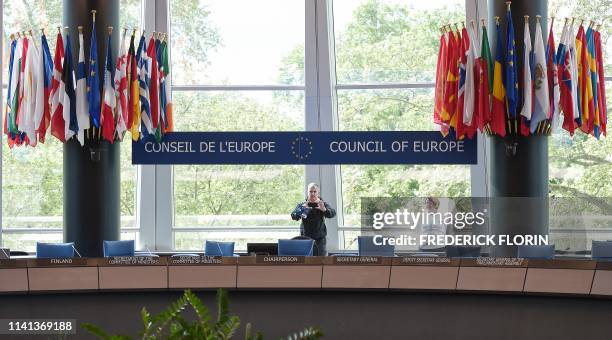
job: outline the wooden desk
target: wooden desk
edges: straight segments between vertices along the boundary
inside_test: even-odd
[[[525,281],[524,292],[533,293],[590,294],[595,269],[597,262],[592,260],[530,260]]]
[[[98,283],[98,271],[96,259],[80,258],[67,258],[63,259],[35,259],[27,260],[29,287],[29,291],[69,291],[96,290],[99,288]]]
[[[592,286],[590,294],[595,295],[608,296],[612,296],[612,261],[601,261],[597,263],[597,264]]]
[[[322,288],[371,289],[388,289],[391,267],[392,258],[373,256],[333,256],[323,258],[323,269]]]
[[[296,288],[321,289],[322,265],[322,257],[287,256],[265,255],[263,256],[256,256],[242,257],[238,258],[237,277],[237,288],[253,288],[262,289],[266,288],[279,289],[292,289]]]
[[[434,290],[455,290],[456,286],[460,260],[454,259],[438,257],[400,257],[392,259],[389,288],[394,289]]]
[[[237,258],[233,257],[206,256],[202,255],[198,256],[174,256],[168,258],[168,287],[172,289],[187,288],[199,288],[203,289],[222,288],[235,288],[236,284],[237,270],[236,266]]]
[[[527,269],[527,261],[519,258],[495,258],[481,257],[472,259],[461,259],[460,267],[457,282],[457,290],[476,291],[520,292],[523,292],[523,286]]]
[[[99,283],[100,290],[111,289],[131,290],[136,289],[164,289],[168,288],[168,270],[166,257],[150,257],[139,256],[135,257],[111,257],[98,259]]]
[[[27,267],[26,262],[22,260],[6,259],[2,259],[0,262],[0,293],[26,292],[29,290],[28,283]]]

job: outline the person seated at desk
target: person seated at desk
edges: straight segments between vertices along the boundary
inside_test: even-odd
[[[425,235],[442,236],[446,235],[447,227],[442,220],[432,217],[427,219],[427,223],[420,224],[419,229],[420,235]],[[426,199],[424,212],[427,214],[434,214],[438,212],[444,213],[445,211],[451,211],[450,202],[445,202],[447,206],[446,206],[441,209],[441,204],[440,199],[431,196]],[[419,251],[426,252],[435,252],[444,251],[445,247],[437,244],[432,244],[427,242],[423,244],[419,244]]]
[[[291,214],[291,218],[298,222],[301,218],[300,231],[300,235],[312,238],[315,242],[315,246],[313,250],[313,256],[327,256],[326,245],[326,239],[327,231],[325,223],[325,218],[332,218],[336,216],[336,211],[327,203],[322,200],[320,196],[320,187],[315,183],[310,183],[307,187],[308,192],[306,200],[298,204]]]

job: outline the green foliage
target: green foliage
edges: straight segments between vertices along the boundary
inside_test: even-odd
[[[185,291],[183,296],[157,315],[153,316],[143,307],[141,313],[143,328],[138,339],[185,339],[224,340],[231,339],[240,325],[239,317],[229,315],[229,300],[227,292],[223,289],[217,289],[217,315],[215,323],[211,322],[211,316],[207,308],[197,296],[189,290]],[[80,326],[101,339],[112,340],[123,340],[132,339],[131,337],[122,335],[111,335],[99,327],[88,323],[84,323]],[[322,332],[315,328],[310,327],[286,337],[290,340],[315,340],[322,337]],[[245,330],[245,340],[263,340],[262,334],[258,331],[253,336],[251,324],[247,324]],[[190,322],[182,314],[188,306],[192,308],[196,315],[196,320]]]

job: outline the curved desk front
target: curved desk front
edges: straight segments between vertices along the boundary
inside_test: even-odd
[[[104,291],[204,289],[225,288],[243,290],[263,289],[368,290],[389,290],[467,292],[585,296],[596,297],[612,297],[612,262],[604,261],[565,259],[545,260],[531,260],[516,258],[492,258],[456,259],[436,257],[395,257],[353,256],[315,257],[287,256],[228,257],[187,256],[159,257],[140,257],[6,260],[0,260],[0,293],[13,294],[52,292],[81,292]]]

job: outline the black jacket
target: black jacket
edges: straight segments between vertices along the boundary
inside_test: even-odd
[[[306,218],[301,218],[302,205],[308,201],[303,201],[297,205],[291,214],[291,218],[297,221],[302,219],[300,227],[300,234],[314,239],[321,239],[326,237],[327,233],[325,222],[325,218],[332,218],[336,216],[336,212],[326,201],[324,204],[327,211],[324,212],[316,208],[311,208]]]

